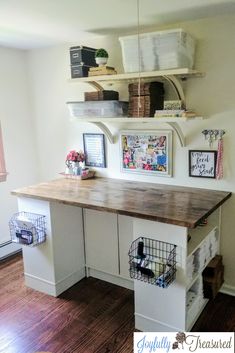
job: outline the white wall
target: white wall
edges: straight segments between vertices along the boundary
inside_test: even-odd
[[[167,184],[181,185],[220,190],[235,191],[235,165],[233,159],[233,154],[235,150],[235,116],[234,88],[235,84],[234,66],[235,48],[234,40],[235,26],[235,16],[229,16],[188,22],[172,26],[172,28],[182,27],[193,35],[198,41],[195,68],[206,72],[206,77],[187,80],[187,107],[194,109],[208,119],[200,122],[185,123],[182,127],[187,137],[187,148],[181,148],[178,140],[174,137],[173,155],[174,163],[173,169],[174,173],[173,178],[153,177],[124,174],[120,173],[119,152],[119,144],[110,145],[107,141],[107,157],[108,168],[97,170],[99,175],[118,178],[130,179]],[[60,46],[48,49],[30,51],[28,58],[35,113],[34,117],[37,131],[37,143],[39,152],[40,174],[42,181],[57,177],[59,172],[64,170],[64,160],[67,152],[71,149],[82,149],[82,133],[97,131],[91,124],[71,122],[65,102],[71,100],[83,100],[83,92],[92,90],[87,84],[76,84],[67,82],[70,76],[69,65],[69,46]],[[219,181],[200,178],[188,178],[188,149],[204,149],[209,147],[200,131],[206,128],[215,128],[227,130],[224,141],[224,179]],[[235,239],[234,235],[235,223],[235,201],[233,196],[225,205],[223,210],[224,216],[223,228],[222,251],[224,258],[226,283],[235,286],[235,262],[234,257]],[[70,43],[99,47],[105,47],[110,53],[109,65],[121,71],[121,52],[117,37],[109,38],[82,43]],[[133,128],[132,125],[114,126],[111,127],[115,133],[118,128]],[[121,99],[126,97],[126,93],[122,88]],[[142,124],[134,128],[143,128]],[[121,85],[115,88],[121,89]],[[167,128],[163,124],[161,128]],[[212,147],[216,149],[216,144]]]
[[[0,182],[0,244],[10,239],[9,236],[8,221],[13,213],[17,212],[17,201],[15,197],[10,195],[10,191],[15,188],[34,183],[37,179],[37,172],[38,168],[37,164],[36,147],[33,133],[32,118],[30,111],[30,107],[27,66],[26,63],[26,53],[23,51],[0,47],[0,119],[2,127],[3,138],[5,153],[6,166],[9,174],[6,182]]]

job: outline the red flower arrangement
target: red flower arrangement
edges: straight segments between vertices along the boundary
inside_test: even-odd
[[[72,162],[84,162],[85,158],[85,154],[81,151],[77,152],[76,150],[71,150],[73,151],[70,151],[66,158],[66,164]]]

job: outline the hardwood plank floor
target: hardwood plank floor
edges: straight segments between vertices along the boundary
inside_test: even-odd
[[[134,325],[134,300],[132,291],[92,278],[84,279],[57,298],[46,295],[25,287],[23,273],[23,264],[21,256],[16,256],[0,263],[0,353],[33,353],[37,352],[68,353],[132,353]],[[194,327],[193,331],[235,331],[235,298],[220,293],[215,300],[210,302]]]

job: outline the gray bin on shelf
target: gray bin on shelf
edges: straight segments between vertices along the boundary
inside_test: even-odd
[[[73,102],[67,102],[68,107],[70,112],[71,117],[110,117],[127,116],[128,110],[128,102],[118,101],[114,100],[112,101],[95,101]]]

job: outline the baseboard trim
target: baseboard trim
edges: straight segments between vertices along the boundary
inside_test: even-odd
[[[8,242],[4,244],[0,247],[0,260],[6,259],[6,258],[15,254],[22,251],[22,246],[18,244],[10,242]]]
[[[56,282],[49,281],[27,273],[23,274],[25,275],[25,282],[26,286],[49,295],[56,297],[85,277],[85,269],[81,269],[81,270],[75,272]]]
[[[146,332],[175,332],[186,331],[182,328],[178,328],[173,326],[167,325],[167,324],[153,319],[141,314],[135,312],[135,328],[141,331]]]
[[[235,296],[235,286],[232,286],[225,284],[224,283],[220,290],[221,293],[226,294],[233,296]]]
[[[134,290],[134,284],[133,280],[127,279],[123,277],[116,275],[109,274],[101,271],[90,268],[87,268],[87,277],[91,276],[92,277],[108,282],[131,290]]]
[[[77,271],[76,271],[62,279],[56,282],[56,296],[60,295],[62,293],[69,288],[78,282],[82,279],[85,278],[85,267],[81,269]]]

